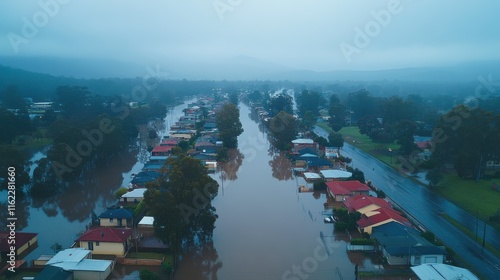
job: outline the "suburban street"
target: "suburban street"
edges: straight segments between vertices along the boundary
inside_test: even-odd
[[[438,214],[445,213],[462,224],[473,232],[476,232],[476,217],[458,207],[449,201],[433,193],[382,162],[349,144],[345,143],[341,153],[345,156],[352,158],[352,166],[363,171],[366,179],[371,181],[377,187],[385,192],[387,196],[402,208],[409,213],[425,227],[432,232],[449,247],[468,263],[482,272],[482,276],[488,279],[497,279],[500,272],[500,260],[472,239],[459,230]],[[500,249],[500,233],[487,225],[486,230],[486,241],[495,247]],[[317,126],[314,131],[320,136],[327,138],[327,132]],[[484,223],[479,220],[478,237],[483,237]]]

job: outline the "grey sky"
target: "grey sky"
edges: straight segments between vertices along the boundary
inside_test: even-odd
[[[445,0],[441,1],[419,0],[336,1],[332,0],[186,0],[139,1],[63,0],[17,1],[2,0],[0,4],[0,55],[16,56],[53,55],[80,58],[103,58],[129,61],[143,64],[171,59],[209,62],[244,55],[297,69],[322,70],[351,69],[380,69],[423,66],[446,65],[473,60],[500,59],[500,16],[500,1],[489,0],[485,1]],[[23,35],[24,17],[32,23],[38,15],[39,29],[29,38]],[[44,24],[42,3],[60,3],[58,9]],[[370,40],[355,44],[355,27],[361,29]],[[392,14],[377,23],[373,13],[382,10]],[[350,54],[341,48],[342,44],[356,48]],[[22,39],[14,48],[10,41]],[[366,35],[366,28],[370,28],[371,35]]]

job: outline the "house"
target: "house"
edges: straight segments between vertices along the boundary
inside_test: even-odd
[[[405,218],[401,214],[401,213],[392,209],[385,208],[382,208],[363,214],[360,219],[357,223],[358,229],[361,233],[366,232],[364,233],[372,234],[372,228],[383,225],[392,222],[396,222],[404,225],[411,226],[411,223]]]
[[[344,180],[352,177],[352,173],[350,172],[338,169],[330,169],[326,170],[321,170],[320,173],[323,179],[326,181]]]
[[[120,202],[129,203],[137,203],[143,200],[144,198],[144,194],[147,190],[147,188],[137,188],[122,195],[120,199]]]
[[[167,156],[171,154],[171,150],[176,146],[163,146],[159,145],[154,147],[151,153],[152,156]]]
[[[316,149],[316,143],[311,139],[299,138],[301,139],[296,139],[292,141],[292,148],[298,150],[302,148],[307,148],[307,147],[311,148]]]
[[[325,157],[328,159],[338,158],[339,156],[339,148],[337,147],[325,147]]]
[[[175,138],[167,138],[161,142],[160,145],[161,146],[177,146],[179,143],[179,139]]]
[[[59,271],[51,269],[50,267],[56,267],[64,270],[65,271],[73,272],[74,279],[85,280],[105,280],[110,275],[113,268],[113,262],[109,260],[96,260],[92,259],[91,251],[83,248],[71,248],[59,252],[45,264],[45,268],[50,271],[44,274],[50,274],[54,273],[63,277],[67,274],[64,274]],[[41,277],[39,274],[36,279],[61,279],[59,278],[40,278],[45,277],[42,270]]]
[[[99,216],[100,226],[105,227],[133,227],[133,220],[134,214],[131,210],[121,207],[119,208],[109,208],[103,213]]]
[[[390,203],[383,199],[371,196],[364,194],[355,196],[344,199],[344,204],[350,213],[354,212],[358,212],[362,214],[380,209],[381,208],[385,208],[392,209],[392,205]]]
[[[142,236],[144,236],[149,237],[154,236],[154,217],[150,216],[144,216],[138,224],[137,229],[138,233]]]
[[[306,165],[308,170],[310,171],[314,171],[327,170],[333,167],[333,163],[328,160],[324,158],[312,157],[308,157],[310,158],[306,158]]]
[[[368,186],[356,180],[351,181],[330,181],[326,182],[328,192],[332,198],[336,201],[342,201],[347,198],[353,196],[364,194],[368,194],[370,190]]]
[[[155,171],[143,171],[139,173],[131,180],[131,184],[135,187],[144,187],[146,183],[153,182],[157,180],[160,176],[160,173]]]
[[[303,176],[306,182],[310,183],[321,179],[321,176],[317,173],[307,172],[305,172],[304,171]]]
[[[419,280],[442,280],[455,279],[459,280],[461,279],[474,280],[478,280],[480,279],[467,269],[449,265],[445,264],[424,264],[416,266],[410,268],[415,274]]]
[[[15,246],[15,252],[18,260],[20,255],[22,257],[29,253],[35,248],[37,247],[37,238],[38,234],[34,233],[16,232],[15,235],[15,244],[9,244],[9,237],[10,232],[0,232],[0,260],[7,260],[6,256],[10,251],[10,246]]]
[[[186,141],[190,139],[194,136],[195,132],[195,130],[193,133],[193,130],[179,130],[175,131],[171,131],[170,134],[171,137],[177,138],[181,140],[186,140]]]
[[[142,171],[149,172],[147,171],[160,172],[164,165],[164,164],[149,161],[145,163],[142,169]]]
[[[391,222],[373,228],[371,238],[375,239],[379,245],[379,249],[390,265],[418,265],[430,263],[443,263],[446,255],[447,255],[446,251],[442,248],[434,245],[428,241],[416,230],[411,227],[408,227],[397,222]]]
[[[79,247],[92,251],[92,254],[100,254],[109,255],[124,256],[127,252],[131,245],[131,241],[132,229],[116,228],[110,228],[100,227],[98,228],[94,228],[87,231],[81,236],[76,240]]]

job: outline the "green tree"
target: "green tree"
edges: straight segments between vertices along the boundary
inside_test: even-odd
[[[314,91],[304,90],[297,97],[297,107],[299,111],[300,116],[304,117],[307,112],[311,112],[315,118],[316,117],[317,117],[319,113],[319,109],[321,105],[325,103],[324,97],[319,93]]]
[[[178,254],[180,254],[183,243],[192,243],[195,239],[201,241],[206,241],[211,240],[217,217],[215,210],[211,203],[217,194],[219,186],[217,182],[207,175],[207,171],[200,161],[188,156],[179,155],[177,158],[169,158],[168,163],[171,167],[169,171],[169,180],[161,179],[157,187],[151,187],[145,194],[145,204],[151,209],[151,213],[155,219],[154,225],[156,236],[167,244],[170,244],[174,257],[174,263],[177,259]]]
[[[2,98],[3,106],[9,109],[25,109],[27,105],[25,101],[18,92],[17,87],[18,86],[13,85],[9,85],[6,89],[2,96]]]
[[[292,140],[294,140],[296,136],[296,125],[295,120],[293,116],[282,111],[275,116],[275,117],[270,120],[268,125],[270,134],[273,140],[275,147],[281,150],[285,150],[289,148]]]
[[[253,91],[252,93],[248,94],[248,97],[249,101],[254,102],[258,102],[262,100],[262,94],[257,90]]]
[[[234,91],[235,92],[232,92],[228,95],[229,99],[230,102],[236,106],[238,106],[239,100],[239,96],[238,92]]]
[[[16,191],[17,195],[21,197],[24,192],[24,187],[29,185],[30,183],[29,171],[30,167],[29,162],[21,151],[16,146],[10,145],[0,145],[0,170],[3,170],[6,178],[7,176],[7,170],[10,168],[14,168],[15,172],[16,186],[17,186]],[[8,180],[0,180],[0,190],[6,190],[8,185]]]
[[[216,124],[219,131],[219,136],[223,142],[223,146],[227,148],[237,148],[238,144],[237,138],[243,131],[242,125],[239,118],[239,110],[234,104],[230,103],[226,103],[216,114]]]
[[[328,137],[329,142],[331,146],[339,148],[342,148],[344,144],[344,139],[342,134],[337,132],[331,132]]]
[[[396,140],[400,147],[400,153],[406,156],[415,151],[419,150],[414,141],[414,136],[416,132],[417,128],[416,124],[412,121],[407,120],[403,120],[398,122],[396,126]]]
[[[283,111],[289,114],[293,114],[292,99],[292,97],[285,92],[282,92],[278,94],[273,96],[269,99],[267,106],[268,105],[271,115],[271,116],[275,116],[276,115],[281,111]]]
[[[328,112],[330,117],[329,122],[330,127],[336,132],[337,132],[345,125],[345,121],[347,114],[347,110],[345,106],[340,101],[340,100],[337,95],[333,94],[330,98],[329,108]]]
[[[306,111],[302,118],[302,121],[306,129],[309,131],[314,127],[317,121],[317,115],[316,115],[311,111]]]
[[[435,141],[437,144],[433,154],[434,158],[441,162],[446,162],[449,158],[453,161],[456,171],[460,177],[471,177],[478,180],[482,177],[485,167],[487,161],[496,159],[500,157],[500,149],[498,143],[500,143],[500,116],[496,116],[491,113],[478,108],[471,108],[464,105],[459,105],[446,114],[441,117],[436,126]]]
[[[425,177],[426,180],[428,181],[429,187],[436,187],[444,178],[443,174],[442,174],[441,170],[436,168],[429,171],[428,172]]]

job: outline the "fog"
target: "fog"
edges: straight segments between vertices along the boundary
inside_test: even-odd
[[[98,1],[41,0],[37,1],[0,1],[0,55],[5,62],[35,57],[44,57],[66,59],[119,61],[139,65],[158,63],[170,66],[170,71],[201,78],[209,72],[223,71],[228,65],[241,64],[252,65],[257,72],[264,68],[272,71],[309,70],[314,71],[391,69],[413,67],[451,66],[464,62],[500,59],[500,38],[498,34],[500,1],[436,1],[424,0],[342,1],[322,0],[310,1],[288,0],[228,0]]]

